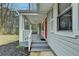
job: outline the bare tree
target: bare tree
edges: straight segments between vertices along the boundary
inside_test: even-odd
[[[14,4],[10,3],[12,4],[8,3],[1,3],[0,6],[0,15],[1,13],[0,18],[0,29],[2,33],[7,34],[12,34],[15,28],[16,31],[16,26],[15,25],[17,22],[16,23],[17,19],[16,21],[17,18]]]

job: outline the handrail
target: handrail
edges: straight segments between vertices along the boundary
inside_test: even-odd
[[[23,40],[28,42],[28,51],[30,52],[31,45],[32,39],[32,30],[24,30],[24,33],[27,33],[25,34],[24,35],[25,40]]]

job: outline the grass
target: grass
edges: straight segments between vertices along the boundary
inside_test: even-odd
[[[18,35],[0,35],[0,45],[4,45],[18,40]]]
[[[20,45],[16,46],[17,49],[21,48],[25,48],[22,46],[18,46]]]

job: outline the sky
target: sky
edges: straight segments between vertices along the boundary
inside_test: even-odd
[[[28,3],[19,3],[15,4],[18,5],[16,6],[22,10],[28,10],[29,8],[29,7]]]
[[[29,3],[16,3],[17,7],[21,10],[29,10]],[[34,3],[33,2],[30,6],[30,9],[35,10],[37,10],[37,5]]]

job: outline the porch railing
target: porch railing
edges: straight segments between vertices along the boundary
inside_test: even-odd
[[[24,36],[23,34],[24,38],[24,42],[28,43],[27,44],[28,50],[30,52],[32,40],[32,29],[31,31],[29,30],[24,30]]]
[[[32,31],[30,31],[28,35],[28,50],[30,53],[31,48],[32,38]]]

